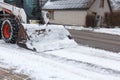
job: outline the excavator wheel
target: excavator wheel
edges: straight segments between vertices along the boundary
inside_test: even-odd
[[[7,19],[3,20],[1,28],[1,33],[3,40],[7,43],[14,43],[12,44],[16,43],[18,36],[19,25],[18,24],[16,20],[14,19]]]
[[[0,29],[1,29],[2,23],[2,20],[0,20]],[[1,30],[0,31],[0,40],[2,38],[1,31]]]

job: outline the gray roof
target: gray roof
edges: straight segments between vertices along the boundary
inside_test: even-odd
[[[87,5],[88,5],[90,0],[59,0],[57,1],[49,1],[44,5],[43,9],[83,9],[88,8]]]
[[[120,10],[120,0],[111,0],[111,2],[113,10]]]

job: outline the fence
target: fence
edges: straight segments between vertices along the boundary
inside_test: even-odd
[[[111,27],[120,26],[120,12],[119,11],[117,12],[109,13],[105,13],[105,21],[106,25]]]
[[[95,25],[95,15],[87,15],[86,20],[86,27],[94,27]]]

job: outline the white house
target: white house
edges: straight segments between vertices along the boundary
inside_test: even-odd
[[[94,15],[96,16],[95,19],[96,20],[95,23],[98,27],[99,26],[103,24],[104,16],[105,13],[107,12],[111,12],[112,10],[110,5],[110,1],[108,0],[60,0],[56,1],[49,1],[44,5],[43,10],[47,11],[49,12],[49,16],[50,20],[49,23],[59,24],[68,25],[77,25],[86,26],[87,15]]]

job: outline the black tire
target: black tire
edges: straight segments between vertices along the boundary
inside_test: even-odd
[[[2,37],[1,32],[2,20],[0,20],[0,40]]]
[[[12,43],[12,44],[16,43],[18,36],[19,26],[18,22],[14,19],[6,19],[4,20],[3,20],[1,28],[1,33],[3,40],[7,43]]]

